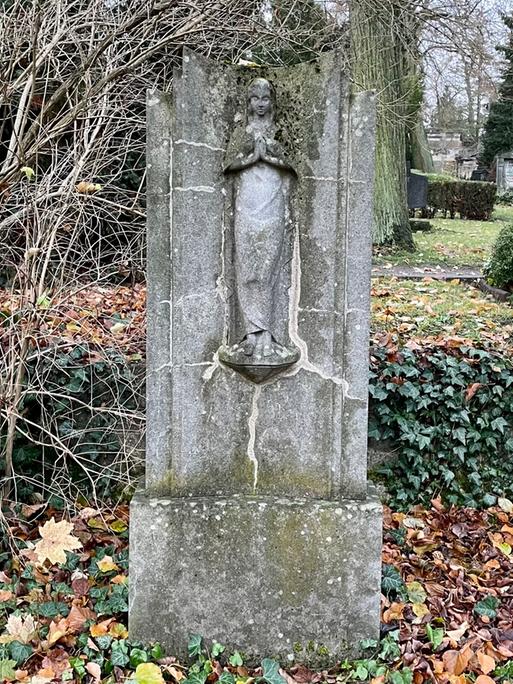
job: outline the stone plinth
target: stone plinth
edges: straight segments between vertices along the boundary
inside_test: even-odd
[[[134,498],[131,510],[130,552],[130,635],[132,639],[161,641],[170,654],[186,657],[188,634],[197,633],[242,651],[254,663],[263,655],[276,656],[283,662],[298,660],[318,665],[346,656],[362,638],[378,638],[380,590],[381,506],[373,495],[365,501],[351,500],[336,502],[266,497],[193,498],[189,499],[151,498],[141,493]]]

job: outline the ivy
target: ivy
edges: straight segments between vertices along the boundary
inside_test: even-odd
[[[456,349],[447,348],[420,350],[403,349],[398,352],[379,347],[372,350],[370,388],[371,406],[369,432],[371,439],[388,441],[399,450],[397,458],[376,468],[372,474],[386,484],[391,505],[404,509],[419,502],[426,503],[439,494],[446,503],[476,507],[492,506],[500,496],[512,497],[513,492],[513,368],[510,361],[494,353],[464,346]]]

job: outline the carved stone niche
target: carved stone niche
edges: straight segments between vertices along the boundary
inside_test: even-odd
[[[300,349],[290,344],[290,315],[291,265],[295,227],[293,201],[295,197],[294,188],[297,178],[294,162],[277,138],[276,109],[275,92],[271,82],[258,76],[247,87],[247,112],[242,123],[232,131],[224,163],[224,171],[229,179],[227,223],[230,227],[225,262],[225,267],[231,287],[231,297],[228,330],[229,344],[222,346],[219,352],[220,360],[255,383],[263,382],[287,369],[299,360]]]

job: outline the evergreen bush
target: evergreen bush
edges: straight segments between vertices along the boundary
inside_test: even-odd
[[[420,503],[428,504],[431,498],[441,494],[444,501],[451,504],[486,507],[494,504],[498,496],[513,498],[513,363],[493,352],[468,347],[452,348],[448,347],[414,351],[406,348],[396,352],[380,347],[372,350],[370,395],[371,401],[369,435],[378,440],[389,440],[399,448],[397,459],[376,468],[373,474],[385,482],[392,507],[405,508]]]
[[[492,285],[504,289],[513,290],[513,222],[505,226],[500,232],[493,246],[490,259],[485,269],[486,279]]]
[[[491,104],[489,115],[485,124],[480,159],[483,165],[491,167],[497,154],[507,152],[513,148],[513,14],[501,17],[509,31],[508,44],[497,48],[498,51],[502,53],[505,60],[505,68],[503,74],[503,79],[498,89],[498,99]]]
[[[476,181],[469,181],[438,174],[428,174],[428,204],[430,217],[434,217],[437,211],[443,212],[444,216],[449,215],[452,219],[458,213],[462,219],[489,221],[492,214],[496,197],[496,185],[492,183]]]

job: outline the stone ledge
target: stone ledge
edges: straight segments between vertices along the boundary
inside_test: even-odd
[[[181,499],[152,498],[140,491],[131,503],[130,637],[144,642],[159,641],[171,655],[186,657],[188,634],[201,633],[207,641],[217,640],[245,653],[248,663],[269,655],[288,663],[296,661],[319,666],[356,652],[360,639],[378,637],[381,564],[381,505],[373,493],[365,500],[328,501],[266,497],[193,498]]]

